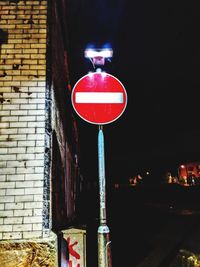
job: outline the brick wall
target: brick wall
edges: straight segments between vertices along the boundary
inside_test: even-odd
[[[47,1],[38,0],[26,1],[8,1],[0,0],[0,66],[0,240],[38,238],[48,235],[48,231],[44,231],[43,223],[44,205],[43,199],[44,193],[44,159],[45,137],[45,101],[46,79],[46,47],[47,17]]]

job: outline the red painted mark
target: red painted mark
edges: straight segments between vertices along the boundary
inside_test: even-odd
[[[73,267],[72,262],[70,259],[69,263],[69,267]],[[76,267],[80,267],[80,263],[79,265],[78,263]]]
[[[73,247],[79,243],[77,241],[72,244],[70,244],[70,237],[68,237],[67,240],[68,244],[69,254],[77,259],[80,259],[80,255],[75,251]],[[79,266],[81,265],[77,266],[77,267],[81,267]]]

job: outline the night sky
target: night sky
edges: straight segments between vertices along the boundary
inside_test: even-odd
[[[72,87],[84,75],[93,69],[88,59],[84,59],[84,51],[88,44],[92,44],[99,48],[106,43],[110,44],[113,49],[113,61],[105,63],[104,70],[115,76],[122,82],[126,89],[128,97],[128,102],[126,110],[118,120],[104,127],[106,166],[108,175],[114,177],[120,175],[125,177],[133,175],[135,171],[153,166],[169,169],[182,162],[194,160],[200,160],[200,51],[199,25],[200,19],[197,1],[161,1],[155,0],[151,1],[105,0],[74,0],[69,2],[68,16],[69,48],[69,68]],[[81,164],[86,175],[96,176],[97,171],[97,141],[98,127],[84,121],[75,114],[80,132]]]

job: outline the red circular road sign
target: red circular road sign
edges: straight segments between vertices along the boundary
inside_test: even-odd
[[[110,123],[116,120],[121,116],[125,109],[127,104],[127,94],[125,89],[122,83],[115,77],[107,73],[103,72],[93,72],[95,73],[90,73],[84,76],[78,80],[73,89],[71,98],[73,107],[79,116],[84,120],[90,123],[95,124],[101,125]]]

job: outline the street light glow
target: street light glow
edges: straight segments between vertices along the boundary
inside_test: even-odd
[[[90,49],[86,49],[84,54],[85,56],[85,58],[93,58],[97,57],[104,58],[111,58],[113,55],[113,50],[108,48],[100,49],[94,49],[88,48]]]

